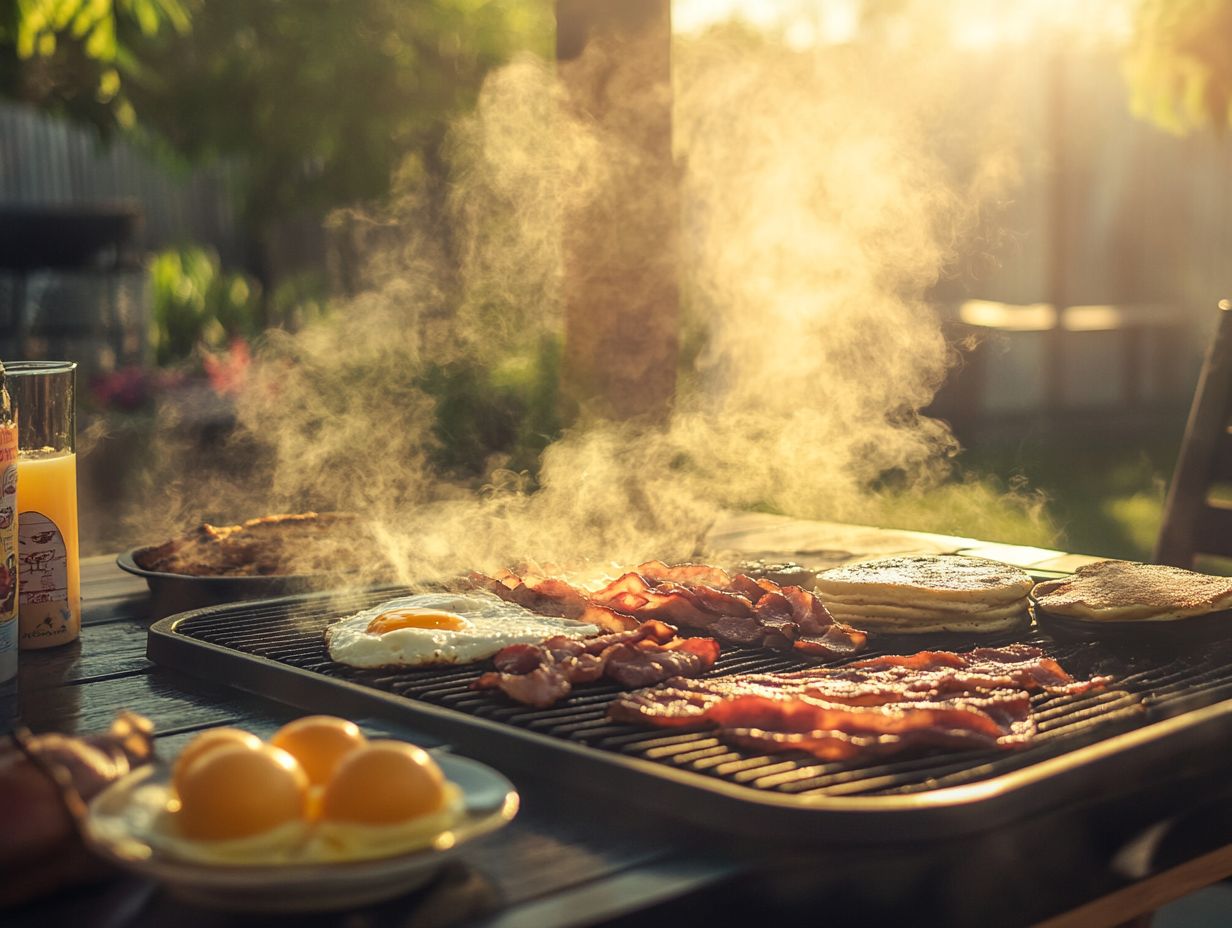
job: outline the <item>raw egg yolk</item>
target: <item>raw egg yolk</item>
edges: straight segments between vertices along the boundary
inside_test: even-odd
[[[193,761],[217,749],[224,747],[241,747],[253,750],[260,748],[262,744],[261,740],[252,733],[235,728],[217,728],[205,731],[192,740],[181,752],[173,767],[173,784],[178,794],[184,772]]]
[[[178,816],[181,831],[188,838],[199,840],[222,840],[250,837],[304,817],[307,779],[295,758],[279,748],[263,744],[255,750],[240,746],[220,747],[198,758],[184,769],[179,792],[181,806]]]
[[[312,785],[324,785],[344,756],[366,744],[367,740],[358,727],[353,722],[332,716],[307,716],[289,723],[280,729],[270,740],[271,744],[286,751],[297,760]]]
[[[323,791],[321,813],[324,820],[370,825],[383,825],[400,823],[441,809],[445,802],[444,777],[434,760],[421,748],[398,741],[376,741],[346,756]]]
[[[444,612],[432,612],[398,608],[386,611],[375,617],[368,626],[367,631],[372,634],[383,634],[394,630],[410,628],[427,629],[441,629],[459,631],[464,627],[464,620],[459,616]]]

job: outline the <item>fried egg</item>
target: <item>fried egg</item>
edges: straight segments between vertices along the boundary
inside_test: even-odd
[[[330,656],[337,662],[357,667],[414,666],[473,663],[487,658],[510,644],[534,644],[554,636],[585,638],[599,633],[599,627],[567,619],[542,616],[494,596],[475,594],[429,593],[393,599],[339,620],[327,629],[326,640]]]

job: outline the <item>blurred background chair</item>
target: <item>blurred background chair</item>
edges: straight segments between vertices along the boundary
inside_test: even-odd
[[[1189,415],[1177,462],[1166,498],[1163,521],[1153,558],[1156,562],[1190,569],[1199,555],[1232,556],[1232,388],[1232,301],[1224,300],[1219,303],[1220,315],[1214,336],[1207,351]]]

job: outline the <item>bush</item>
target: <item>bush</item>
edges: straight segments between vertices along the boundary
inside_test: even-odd
[[[192,246],[165,251],[155,257],[150,266],[152,309],[150,340],[158,365],[168,365],[188,359],[197,349],[218,350],[237,339],[250,339],[259,333],[261,326],[260,287],[254,280],[241,273],[223,271],[216,253],[208,249]]]

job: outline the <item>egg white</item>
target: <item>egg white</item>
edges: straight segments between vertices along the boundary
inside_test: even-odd
[[[412,666],[472,663],[486,659],[507,645],[538,643],[549,637],[561,635],[573,638],[586,638],[600,633],[597,626],[567,619],[542,616],[490,594],[427,593],[394,599],[341,619],[326,630],[326,642],[332,660],[355,667]],[[381,614],[396,609],[404,609],[448,614],[457,618],[462,626],[459,630],[406,628],[375,634],[368,631],[369,624]]]

